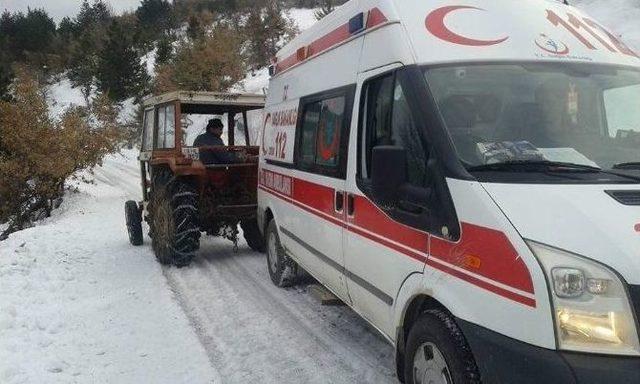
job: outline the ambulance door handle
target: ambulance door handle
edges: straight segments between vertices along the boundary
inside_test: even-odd
[[[344,209],[344,192],[342,191],[337,190],[335,191],[334,204],[334,208],[337,213],[342,213]]]
[[[347,195],[347,214],[349,217],[353,217],[355,212],[355,197],[353,194],[349,193]]]

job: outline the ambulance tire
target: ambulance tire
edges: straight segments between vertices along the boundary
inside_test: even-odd
[[[272,281],[277,287],[283,288],[290,287],[296,283],[298,272],[298,265],[285,253],[284,249],[281,245],[275,220],[271,220],[267,227],[265,239],[266,243],[267,265],[269,274]]]
[[[405,383],[410,384],[418,382],[414,376],[416,373],[425,372],[424,366],[434,374],[445,378],[445,382],[460,384],[481,384],[480,374],[471,350],[464,336],[452,317],[442,310],[428,310],[423,313],[413,325],[408,335],[405,353],[404,367]],[[427,372],[427,383],[429,376]],[[422,360],[423,356],[426,364]]]

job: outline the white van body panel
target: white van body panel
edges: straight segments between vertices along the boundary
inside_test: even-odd
[[[397,36],[405,36],[405,30],[401,24],[395,23],[372,31],[364,37],[363,55],[360,61],[360,65],[359,72],[362,73],[395,63],[401,63],[405,65],[414,63],[415,61],[408,38],[399,40]],[[384,46],[384,49],[379,48]]]
[[[396,1],[396,9],[410,37],[417,56],[417,63],[433,64],[453,62],[564,60],[633,65],[637,66],[639,61],[629,48],[580,10],[557,1],[527,0],[523,1],[503,0],[461,2],[449,0],[435,0],[416,2]]]
[[[438,244],[447,244],[445,240],[431,236],[430,255],[425,273],[426,290],[433,292],[438,300],[445,303],[456,316],[500,333],[541,347],[555,348],[555,339],[546,279],[537,261],[512,224],[478,182],[449,179],[447,180],[462,228],[462,239],[451,247],[441,248]],[[472,265],[465,257],[475,257],[476,265]],[[452,277],[450,268],[455,268],[459,272]],[[448,255],[442,250],[449,250]]]
[[[511,221],[522,237],[581,255],[590,258],[606,265],[620,273],[629,284],[640,284],[640,234],[637,227],[640,222],[640,206],[623,205],[610,196],[605,191],[623,190],[628,191],[640,191],[638,186],[602,185],[533,185],[499,184],[485,183],[484,187]]]
[[[524,239],[534,240],[590,257],[616,269],[631,283],[640,284],[640,258],[632,250],[640,249],[640,235],[634,227],[640,222],[640,208],[623,207],[603,191],[623,187],[496,184],[446,179],[461,227],[461,240],[454,242],[395,223],[367,198],[356,183],[359,110],[362,82],[395,66],[488,61],[572,61],[638,66],[640,61],[626,46],[578,10],[551,0],[515,0],[467,1],[465,7],[454,1],[351,0],[298,37],[277,54],[276,74],[271,80],[265,115],[294,109],[302,97],[357,83],[352,115],[345,180],[317,175],[293,169],[295,126],[274,127],[266,122],[260,161],[259,218],[270,208],[279,227],[286,229],[343,268],[329,267],[299,242],[280,232],[280,239],[293,258],[394,342],[409,301],[419,295],[428,295],[439,301],[455,316],[520,341],[550,349],[557,348],[547,282],[541,268]],[[329,212],[331,194],[342,190],[354,197],[356,217]],[[375,18],[372,27],[348,37],[333,33],[362,11],[366,24]],[[269,148],[275,148],[277,133],[290,132],[283,158],[273,157]],[[324,40],[337,41],[335,46],[313,51]],[[282,178],[289,178],[290,189],[283,188]],[[586,228],[580,231],[569,231],[565,228]]]
[[[395,241],[358,225],[356,218],[347,216],[347,228],[359,230],[359,234],[350,229],[344,232],[345,269],[358,279],[362,279],[375,287],[372,292],[372,287],[365,288],[352,277],[347,279],[348,291],[356,309],[361,315],[381,329],[389,339],[395,339],[395,326],[393,322],[392,303],[406,277],[415,272],[423,273],[424,260],[411,258],[396,250],[380,246],[380,241]],[[413,57],[407,40],[398,41],[397,36],[404,35],[404,30],[398,22],[375,30],[364,36],[363,56],[360,61],[360,74],[358,75],[356,100],[360,100],[362,83],[368,79],[401,67],[403,63],[413,63]],[[374,209],[374,204],[367,199],[357,186],[356,181],[357,157],[349,155],[345,191],[356,196],[359,201]],[[349,154],[358,153],[358,139],[359,108],[354,108],[349,143]],[[412,249],[401,242],[395,242],[396,245],[427,257],[428,235],[424,233],[421,249]],[[387,216],[380,210],[378,214]],[[379,49],[380,45],[387,49]],[[356,208],[355,216],[359,213]],[[371,239],[377,237],[378,241]]]

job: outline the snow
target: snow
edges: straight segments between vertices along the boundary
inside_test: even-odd
[[[211,366],[186,316],[179,306],[149,248],[134,248],[128,245],[121,206],[126,198],[140,195],[134,154],[129,152],[124,156],[110,156],[105,161],[105,166],[95,171],[96,185],[78,184],[79,192],[68,194],[62,207],[53,217],[32,228],[11,235],[9,239],[0,243],[0,383],[14,383],[131,382],[176,383],[207,383],[220,381],[217,373]]]
[[[63,77],[61,80],[51,85],[49,88],[48,96],[50,113],[52,117],[59,117],[63,114],[65,110],[72,106],[85,106],[86,104],[85,100],[80,88],[74,88],[70,81],[67,77]]]
[[[313,25],[317,21],[314,16],[316,9],[305,9],[293,8],[289,10],[289,15],[294,21],[300,30],[301,31],[307,29]]]
[[[269,76],[268,68],[261,68],[261,69],[247,73],[246,77],[235,87],[231,90],[242,90],[249,93],[264,94],[268,88]]]
[[[306,285],[284,291],[271,285],[264,256],[253,252],[242,242],[238,253],[233,253],[231,242],[205,237],[195,263],[187,268],[162,267],[156,262],[147,237],[142,247],[133,247],[128,243],[123,214],[124,201],[140,196],[136,151],[127,151],[122,155],[112,155],[93,173],[94,184],[75,183],[79,192],[68,193],[62,206],[52,217],[27,230],[14,233],[0,245],[0,383],[80,383],[97,382],[130,383],[214,383],[223,382],[300,383],[325,383],[394,382],[393,348],[352,311],[345,307],[323,307],[308,294]]]
[[[148,52],[144,55],[142,56],[141,61],[142,65],[146,68],[146,71],[149,76],[154,77],[156,73],[155,68],[156,64],[157,52],[157,48],[154,48],[154,49]]]

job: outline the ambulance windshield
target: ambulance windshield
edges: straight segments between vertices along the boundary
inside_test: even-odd
[[[606,169],[640,169],[640,70],[600,65],[560,63],[543,63],[539,64],[505,64],[438,67],[424,70],[426,78],[459,156],[469,169],[491,164],[541,162],[567,163]]]

